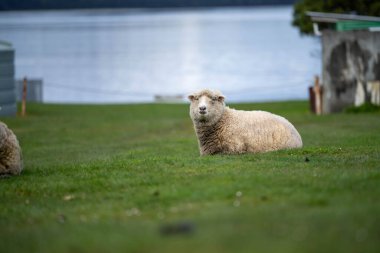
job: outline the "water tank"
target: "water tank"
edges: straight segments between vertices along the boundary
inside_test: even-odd
[[[15,116],[17,111],[16,96],[15,85],[15,81],[14,74],[15,76],[14,65],[14,50],[11,44],[0,40],[0,116]]]

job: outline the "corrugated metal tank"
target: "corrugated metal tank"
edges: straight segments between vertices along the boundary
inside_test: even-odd
[[[0,116],[15,116],[17,111],[16,96],[15,85],[15,81],[14,74],[15,76],[14,65],[14,50],[11,44],[0,40]]]

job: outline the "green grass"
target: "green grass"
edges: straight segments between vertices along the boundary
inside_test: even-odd
[[[372,112],[380,112],[380,106],[370,103],[366,102],[368,103],[365,103],[360,106],[353,106],[345,109],[345,112],[350,113],[355,113]]]
[[[23,150],[25,169],[20,176],[0,180],[0,252],[206,252],[380,252],[380,113],[339,114],[317,117],[309,113],[307,103],[303,101],[255,104],[239,104],[231,107],[248,110],[257,109],[270,111],[286,117],[297,127],[303,138],[305,148],[253,155],[200,157],[196,139],[188,112],[188,105],[44,105],[28,104],[28,116],[24,118],[1,118],[17,135]],[[190,226],[189,233],[174,232],[182,222]],[[173,233],[160,233],[167,226],[172,226]]]

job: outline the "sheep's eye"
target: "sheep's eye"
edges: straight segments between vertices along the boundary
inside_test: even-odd
[[[213,96],[212,101],[217,101],[217,99],[218,98],[214,97]]]
[[[200,99],[198,97],[194,97],[194,101],[195,99],[196,101]]]

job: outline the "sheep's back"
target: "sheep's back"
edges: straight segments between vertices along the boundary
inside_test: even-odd
[[[236,152],[240,153],[249,152],[263,152],[287,148],[294,148],[302,146],[302,141],[298,132],[295,128],[289,121],[282,117],[265,111],[243,111],[231,109],[228,108],[227,116],[225,122],[226,126],[223,135],[225,149],[233,149],[232,153]]]

